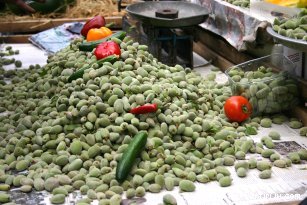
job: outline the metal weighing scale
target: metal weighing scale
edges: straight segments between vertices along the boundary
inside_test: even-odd
[[[129,30],[130,25],[129,20],[131,17],[134,21],[138,21],[138,25],[135,30],[135,35],[136,41],[149,46],[149,51],[160,61],[171,66],[176,64],[180,64],[186,67],[193,67],[193,28],[199,24],[205,21],[209,14],[207,9],[199,5],[187,2],[179,1],[148,1],[128,5],[126,9],[129,15],[123,18],[123,26],[124,30]]]
[[[298,39],[294,39],[287,37],[281,35],[276,32],[271,28],[273,27],[267,27],[267,31],[273,38],[276,41],[283,45],[296,50],[302,51],[302,53],[303,65],[306,65],[307,57],[307,41],[302,40]],[[307,68],[304,68],[303,66],[302,72],[302,78],[307,78]]]

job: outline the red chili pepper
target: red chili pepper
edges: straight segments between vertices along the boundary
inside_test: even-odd
[[[158,105],[156,104],[146,104],[135,108],[132,108],[130,111],[130,113],[135,114],[143,114],[156,112],[158,109]]]
[[[120,56],[121,52],[120,47],[118,44],[113,41],[107,41],[98,45],[95,50],[94,53],[97,59],[98,60],[106,57],[111,55],[115,55]]]
[[[99,28],[105,26],[105,18],[103,16],[97,15],[99,16],[96,16],[86,22],[83,27],[81,31],[82,36],[86,37],[89,30],[93,28]]]

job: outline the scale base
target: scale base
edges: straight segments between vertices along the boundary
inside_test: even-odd
[[[167,65],[172,66],[178,64],[184,67],[193,67],[193,36],[184,34],[181,30],[185,28],[176,28],[178,29],[170,28],[162,28],[146,25],[138,21],[132,24],[126,16],[124,16],[122,23],[123,30],[127,32],[133,39],[141,44],[147,45],[151,54],[161,62]],[[133,29],[131,29],[131,25],[138,25]],[[191,26],[187,29],[191,30]]]

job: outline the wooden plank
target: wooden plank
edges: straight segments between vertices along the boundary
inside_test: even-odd
[[[220,69],[224,71],[228,68],[234,65],[233,63],[221,56],[214,51],[209,48],[205,45],[201,43],[195,43],[194,41],[193,46],[193,50],[199,55],[209,61],[210,60],[211,60],[213,65],[220,68]]]
[[[233,64],[237,64],[241,63],[254,59],[252,56],[242,52],[240,52],[228,43],[225,39],[218,35],[211,32],[200,27],[196,27],[198,28],[195,28],[195,32],[196,40],[204,44],[215,52],[217,53],[221,56],[227,59],[233,63]]]
[[[303,79],[298,79],[298,84],[300,92],[300,93],[302,97],[305,101],[306,104],[307,102],[307,81]]]
[[[298,106],[296,106],[293,110],[292,109],[290,113],[289,111],[289,114],[296,117],[301,120],[304,125],[307,126],[307,111],[306,107]]]
[[[299,205],[300,201],[291,201],[289,202],[284,202],[270,203],[264,205]]]
[[[41,31],[64,24],[64,23],[75,22],[84,22],[90,19],[91,18],[66,18],[64,19],[42,19],[30,20],[11,22],[0,22],[0,32],[3,33],[33,33]],[[122,17],[120,16],[117,16],[113,17],[106,17],[106,23],[110,23],[113,22],[116,29],[121,28],[122,24]]]
[[[23,35],[12,35],[4,36],[0,36],[0,42],[11,43],[29,43],[29,42],[28,38],[32,35],[30,34],[25,34]]]
[[[31,42],[27,39],[33,34],[17,34],[15,35],[4,35],[0,36],[0,42],[9,43],[29,43]],[[112,30],[115,32],[120,31],[118,30]]]

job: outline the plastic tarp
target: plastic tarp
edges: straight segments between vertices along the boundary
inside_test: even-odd
[[[84,23],[77,22],[73,22],[75,23],[66,23],[60,26],[49,29],[38,33],[33,35],[29,38],[29,41],[49,54],[55,53],[60,50],[68,46],[73,39],[80,37],[80,34],[78,34],[78,28],[82,27]]]

